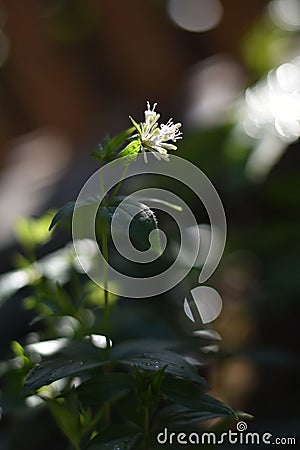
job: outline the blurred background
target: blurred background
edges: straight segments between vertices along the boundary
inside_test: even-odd
[[[13,268],[16,245],[14,229],[19,217],[38,216],[50,208],[56,208],[75,198],[83,183],[97,166],[89,155],[109,132],[111,136],[129,126],[128,115],[142,121],[146,101],[158,102],[163,122],[170,117],[183,123],[184,138],[176,153],[200,167],[214,183],[224,204],[228,223],[228,240],[225,253],[212,282],[223,298],[225,308],[213,326],[223,338],[219,352],[211,357],[209,376],[213,388],[212,393],[232,406],[253,414],[256,418],[249,426],[253,431],[272,432],[278,436],[300,436],[299,391],[299,319],[300,315],[299,212],[300,179],[299,175],[300,93],[300,0],[255,0],[243,2],[239,0],[26,0],[1,0],[0,7],[0,269],[3,273]],[[6,325],[8,339],[16,338],[20,332],[16,325]]]

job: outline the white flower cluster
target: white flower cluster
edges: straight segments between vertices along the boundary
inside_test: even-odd
[[[166,124],[162,124],[159,126],[158,122],[160,115],[155,110],[157,103],[155,103],[151,109],[149,102],[147,102],[147,110],[145,110],[145,122],[138,124],[131,118],[131,120],[137,131],[141,146],[141,150],[144,155],[145,162],[147,162],[146,150],[151,153],[159,160],[163,159],[168,160],[169,159],[168,150],[175,150],[178,148],[173,144],[167,142],[169,141],[177,142],[176,141],[182,138],[182,132],[178,130],[181,126],[181,123],[174,124],[171,118]]]

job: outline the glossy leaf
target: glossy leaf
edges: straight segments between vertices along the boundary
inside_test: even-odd
[[[138,368],[143,370],[156,371],[166,366],[165,373],[183,378],[197,382],[202,384],[208,387],[207,381],[197,373],[193,366],[188,363],[183,357],[183,356],[175,352],[167,351],[161,352],[145,352],[140,354],[136,354],[126,358],[122,362],[135,366]]]
[[[217,414],[217,416],[229,415],[237,419],[237,415],[234,410],[220,401],[204,393],[193,383],[186,380],[173,378],[165,378],[162,382],[161,387],[161,391],[173,402],[181,405],[192,410],[197,411]]]
[[[136,428],[133,428],[125,426],[110,426],[109,429],[105,430],[97,435],[90,443],[87,447],[87,450],[130,450],[136,448],[136,446],[141,437],[141,435]]]
[[[91,369],[99,367],[107,362],[104,358],[104,351],[93,346],[90,342],[86,341],[87,342],[72,342],[51,359],[43,361],[42,363],[34,367],[29,373],[25,381],[24,386],[25,390],[28,391],[36,390],[43,386],[68,376],[72,376]]]
[[[88,361],[81,361],[65,360],[61,358],[57,358],[40,364],[34,367],[29,373],[25,381],[24,386],[25,390],[28,391],[37,390],[43,386],[51,384],[53,382],[68,376],[72,376],[76,375],[81,372],[101,366],[104,362]]]
[[[222,415],[226,416],[227,414],[223,414],[214,412],[204,411],[196,411],[177,404],[173,404],[164,408],[156,415],[155,419],[155,427],[159,428],[169,425],[167,424],[178,425],[189,425],[189,424],[207,420],[222,416]]]

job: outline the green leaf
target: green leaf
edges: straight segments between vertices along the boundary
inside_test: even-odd
[[[81,372],[91,369],[96,368],[103,365],[103,361],[81,361],[65,360],[61,358],[57,358],[50,361],[44,362],[34,367],[29,373],[25,381],[24,386],[25,391],[30,391],[39,389],[43,386],[48,385],[60,379],[64,378],[68,376],[73,376]]]
[[[96,204],[100,205],[100,196],[92,196],[80,202],[70,202],[65,205],[61,208],[58,211],[53,218],[49,227],[49,231],[52,230],[55,225],[62,220],[73,214],[74,210],[91,205],[96,205]],[[99,206],[98,210],[99,214],[105,218],[111,217],[111,215],[107,208],[103,206]]]
[[[157,371],[161,369],[166,366],[165,373],[183,378],[197,382],[202,384],[208,387],[207,381],[197,373],[193,366],[188,363],[183,357],[183,356],[175,352],[169,351],[163,351],[161,352],[146,352],[128,357],[122,360],[123,363],[128,364],[135,366],[139,369],[151,371]]]
[[[88,339],[84,339],[83,341],[70,340],[69,343],[56,354],[57,358],[59,356],[66,359],[71,359],[79,361],[98,361],[104,360],[105,350],[97,347],[93,345],[92,341]]]
[[[125,358],[134,356],[139,355],[145,352],[163,352],[169,350],[170,346],[175,343],[172,341],[168,341],[160,339],[142,339],[135,340],[137,339],[130,339],[114,345],[111,350],[111,358],[115,360],[125,359]]]
[[[87,450],[113,450],[118,448],[121,450],[129,450],[134,449],[141,438],[141,434],[137,432],[137,429],[126,426],[110,426],[110,427],[97,435],[90,443],[87,447]]]
[[[68,376],[72,376],[85,371],[99,367],[104,364],[108,363],[108,361],[104,359],[104,350],[94,347],[90,342],[86,341],[87,342],[72,342],[58,353],[53,358],[44,361],[40,364],[34,367],[29,373],[25,381],[24,386],[25,391],[29,391],[36,390],[43,386]]]
[[[120,399],[134,389],[134,381],[132,376],[128,374],[119,372],[113,372],[109,373],[105,373],[97,375],[97,378],[94,378],[83,383],[77,388],[78,395],[83,405],[91,406],[92,405],[98,405],[102,403],[111,402]]]
[[[15,233],[18,240],[25,249],[30,250],[35,248],[36,246],[45,244],[50,238],[48,227],[49,219],[53,215],[53,211],[49,211],[40,217],[36,218],[19,218],[16,223],[15,228]]]
[[[134,128],[139,132],[137,133],[141,134],[141,128],[139,124],[130,116],[129,117],[130,121],[131,121],[134,126]]]
[[[151,446],[151,450],[182,450],[183,447],[175,442],[172,441],[172,444],[167,443],[163,444],[163,445],[156,442],[156,438],[155,440],[152,440],[150,444]]]
[[[124,231],[124,221],[126,222],[130,221],[130,230],[129,228],[130,237],[134,245],[140,250],[147,250],[149,247],[149,234],[154,230],[158,230],[158,224],[155,214],[148,206],[133,199],[127,200],[119,206],[118,213],[118,217],[114,222],[116,227],[122,232]],[[73,213],[75,209],[86,207],[90,205],[96,205],[100,203],[99,196],[92,196],[81,202],[70,202],[60,209],[53,218],[49,228],[50,230],[59,222]],[[116,209],[116,205],[119,201],[119,200],[111,206],[106,207],[102,206],[98,208],[98,213],[108,221],[111,221]],[[155,253],[160,254],[161,252],[161,246],[159,236],[157,233],[152,235],[152,248]]]
[[[155,230],[158,230],[158,223],[154,212],[146,205],[130,198],[118,205],[118,217],[114,222],[114,223],[122,233],[124,230],[124,223],[130,222],[129,231],[130,238],[133,244],[141,251],[148,250],[150,245],[149,238],[150,233]],[[159,255],[161,254],[161,245],[158,233],[156,233],[151,235],[152,250]]]
[[[155,428],[159,428],[169,425],[167,424],[178,425],[189,425],[198,422],[219,417],[223,415],[226,416],[227,414],[223,414],[214,412],[204,411],[196,411],[177,404],[172,404],[162,409],[155,417]]]
[[[134,127],[131,127],[122,132],[111,139],[109,141],[105,147],[105,152],[110,155],[113,151],[114,152],[120,148],[131,134],[134,132]]]
[[[197,411],[217,414],[219,416],[227,415],[232,416],[236,419],[238,419],[236,412],[231,408],[220,401],[204,393],[193,383],[187,380],[172,378],[166,378],[162,380],[161,391],[166,395],[168,399],[187,408]]]
[[[117,150],[121,148],[124,143],[133,132],[135,127],[131,127],[117,135],[111,139],[108,137],[105,138],[103,145],[99,145],[97,150],[91,154],[96,159],[102,162],[108,162],[112,159],[113,155]]]
[[[51,231],[53,228],[58,222],[72,214],[74,210],[76,202],[68,202],[68,203],[58,210],[58,211],[54,216],[49,227],[49,231]]]
[[[118,159],[126,157],[125,163],[129,163],[133,162],[136,158],[141,148],[141,145],[140,140],[136,139],[129,143],[118,155]]]
[[[48,399],[47,403],[57,423],[61,429],[68,438],[71,441],[75,448],[79,448],[80,438],[80,413],[78,399],[77,394],[73,388],[68,394],[67,398],[52,399]]]
[[[162,205],[169,207],[169,208],[180,212],[181,210],[182,212],[182,207],[180,207],[180,206],[166,201],[161,199],[154,198],[150,198],[144,197],[146,198],[141,197],[141,199],[139,196],[139,201],[142,202],[147,202],[147,200],[157,204]]]

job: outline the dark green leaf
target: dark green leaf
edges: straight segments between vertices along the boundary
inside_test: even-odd
[[[100,197],[96,196],[92,196],[83,201],[79,202],[70,202],[58,210],[58,211],[53,218],[49,227],[49,231],[59,222],[64,219],[73,214],[74,210],[91,205],[95,206],[96,204],[100,205]],[[112,217],[106,207],[102,206],[98,210],[99,214],[105,218]]]
[[[193,383],[186,380],[173,378],[166,378],[162,380],[161,391],[173,402],[195,411],[214,413],[221,416],[226,415],[232,416],[237,419],[237,416],[234,410],[220,401],[204,393]]]
[[[130,222],[129,230],[130,238],[135,246],[140,250],[143,251],[148,249],[150,245],[149,238],[149,234],[153,231],[158,229],[158,225],[156,217],[153,211],[146,205],[131,198],[126,200],[119,204],[118,211],[118,217],[115,221],[115,224],[121,232],[124,230],[124,222]],[[152,238],[152,250],[160,255],[161,249],[159,235],[155,234]]]
[[[120,148],[131,134],[133,133],[134,129],[134,127],[130,127],[130,128],[122,132],[111,139],[109,141],[104,147],[104,154],[105,156],[109,156],[114,152]]]
[[[58,211],[54,216],[49,227],[49,231],[51,231],[51,230],[58,222],[67,217],[73,213],[76,202],[69,202],[61,208]]]
[[[104,350],[94,347],[89,341],[79,342],[74,341],[65,347],[51,359],[49,359],[34,367],[29,373],[25,382],[24,387],[26,391],[36,390],[45,385],[50,384],[55,381],[68,376],[72,376],[90,369],[99,367],[107,362],[104,358]]]
[[[57,358],[49,361],[44,362],[34,367],[29,373],[24,384],[25,391],[29,391],[36,390],[45,385],[51,384],[53,382],[68,376],[72,376],[84,371],[98,367],[104,363],[101,361],[81,361],[65,360],[61,358]]]
[[[155,353],[171,350],[177,345],[178,345],[178,341],[171,340],[157,339],[145,339],[141,338],[137,340],[135,339],[130,339],[114,345],[111,350],[111,355],[112,359],[123,359],[129,357],[135,356],[145,352],[150,352],[148,353],[157,352]],[[147,317],[145,320],[148,320],[148,315]],[[139,318],[140,323],[141,318]]]
[[[140,354],[136,354],[126,358],[122,360],[122,362],[133,365],[142,370],[156,371],[166,366],[165,373],[173,375],[190,380],[200,383],[208,387],[208,384],[204,378],[199,375],[192,365],[191,365],[185,360],[183,356],[175,352],[169,351],[163,351],[161,352],[145,352]]]
[[[155,420],[155,427],[158,428],[166,426],[169,424],[176,425],[189,425],[189,424],[214,418],[219,417],[223,415],[226,416],[227,414],[223,414],[214,412],[204,411],[196,411],[177,404],[173,404],[164,408],[156,415]]]
[[[80,385],[77,389],[80,401],[88,406],[93,405],[98,405],[102,403],[114,401],[121,398],[130,392],[134,387],[134,381],[132,376],[128,374],[119,372],[113,372],[109,373],[103,373],[96,376],[98,377],[87,381]]]
[[[134,127],[131,127],[112,138],[106,137],[103,144],[98,146],[98,149],[91,155],[96,159],[102,162],[109,162],[112,158],[114,153],[123,146],[123,145],[128,138],[134,131]]]
[[[137,428],[132,428],[125,426],[112,426],[97,435],[90,443],[87,448],[87,450],[113,450],[119,448],[119,450],[130,450],[136,447],[137,444],[141,437],[141,434],[137,432]]]
[[[82,341],[70,340],[68,344],[55,355],[67,359],[71,359],[79,361],[83,360],[92,361],[99,361],[104,360],[105,350],[104,350],[93,345],[90,339],[85,339]]]
[[[162,444],[157,443],[156,441],[152,441],[151,444],[151,450],[182,450],[183,447],[180,445],[174,442],[172,442],[172,444],[167,443],[163,444],[163,446],[162,448]]]

